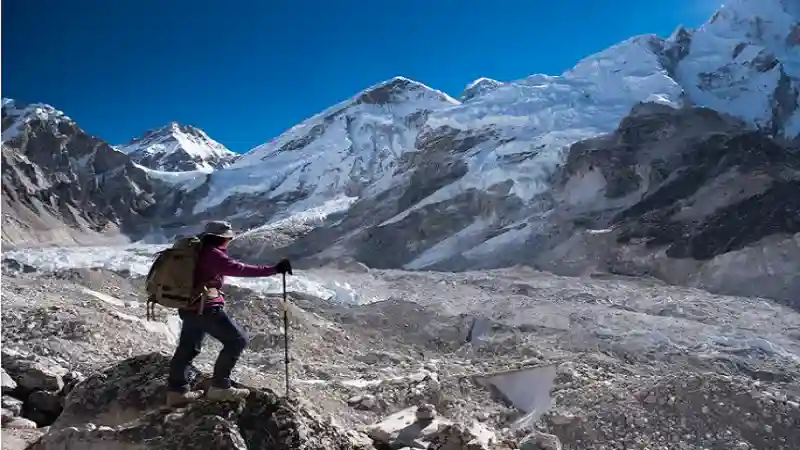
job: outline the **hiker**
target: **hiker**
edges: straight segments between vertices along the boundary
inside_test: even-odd
[[[188,369],[194,358],[200,353],[204,337],[207,333],[224,344],[215,363],[212,384],[207,393],[207,398],[218,401],[243,399],[249,395],[249,390],[232,387],[230,377],[231,373],[249,339],[240,327],[224,310],[224,297],[221,291],[225,276],[244,277],[266,277],[278,274],[291,273],[291,265],[288,259],[283,259],[274,266],[262,266],[248,265],[233,259],[227,254],[227,248],[234,235],[231,225],[226,222],[214,221],[206,224],[204,232],[199,236],[202,244],[194,271],[194,286],[205,286],[207,290],[198,305],[190,308],[179,309],[179,315],[183,322],[177,348],[171,361],[168,382],[167,405],[176,406],[197,400],[201,396],[201,392],[189,390],[188,377]]]

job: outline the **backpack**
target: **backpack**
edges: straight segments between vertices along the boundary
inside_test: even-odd
[[[147,306],[147,320],[153,319],[155,304],[159,304],[168,308],[176,308],[180,309],[189,307],[202,298],[202,289],[198,289],[194,284],[194,274],[196,265],[202,246],[201,239],[197,235],[176,240],[172,247],[157,253],[146,278],[146,291],[148,295]]]

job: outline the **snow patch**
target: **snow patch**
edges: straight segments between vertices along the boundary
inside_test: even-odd
[[[210,168],[204,168],[192,171],[175,172],[156,170],[134,163],[136,167],[144,171],[150,177],[171,185],[176,188],[180,188],[188,193],[201,186],[207,181],[209,176],[214,170]]]
[[[304,226],[321,226],[329,216],[346,211],[350,206],[358,200],[354,197],[340,196],[324,202],[321,205],[297,212],[291,212],[301,208],[294,204],[289,210],[277,215],[276,219],[264,225],[242,232],[238,237],[267,233],[278,230],[287,229],[292,229]]]

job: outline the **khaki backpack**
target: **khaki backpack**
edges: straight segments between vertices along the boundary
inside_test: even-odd
[[[196,265],[202,246],[201,239],[197,235],[176,240],[172,247],[157,253],[146,279],[146,291],[148,295],[147,308],[147,320],[153,319],[155,304],[159,304],[168,308],[186,308],[192,306],[195,302],[203,300],[203,287],[194,286],[194,274]],[[198,312],[202,314],[202,304]]]

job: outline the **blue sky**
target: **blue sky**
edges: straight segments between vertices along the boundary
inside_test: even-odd
[[[653,33],[666,37],[680,24],[697,27],[711,15],[716,6],[713,0],[412,0],[392,1],[340,0],[224,0],[116,0],[4,0],[2,9],[2,95],[24,102],[45,102],[63,110],[89,132],[118,145],[172,120],[197,126],[236,152],[244,151],[267,141],[293,125],[371,85],[400,74],[458,96],[467,83],[481,76],[510,81],[536,73],[559,74],[583,57],[636,34]]]

